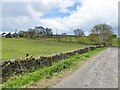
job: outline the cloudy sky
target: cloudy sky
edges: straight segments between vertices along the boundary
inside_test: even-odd
[[[5,0],[1,2],[2,6],[2,8],[1,5],[0,6],[2,9],[2,16],[0,16],[0,20],[2,17],[2,31],[7,32],[14,32],[16,28],[18,31],[23,30],[21,31],[28,30],[28,28],[33,28],[36,26],[41,26],[45,27],[52,28],[54,34],[55,34],[57,29],[57,33],[62,33],[73,34],[73,30],[77,28],[83,29],[84,30],[86,35],[90,32],[91,29],[94,25],[102,23],[106,23],[112,26],[113,27],[113,31],[117,34],[118,32],[118,28],[117,30],[118,24],[118,1],[120,0],[36,0],[12,0]]]

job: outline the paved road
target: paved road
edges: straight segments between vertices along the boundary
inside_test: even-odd
[[[74,73],[65,78],[60,82],[58,84],[53,86],[53,88],[69,88],[67,87],[72,88],[118,88],[118,49],[116,48],[109,48],[106,50],[101,52],[101,53],[87,61],[87,62]]]

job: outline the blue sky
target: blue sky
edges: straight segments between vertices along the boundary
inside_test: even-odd
[[[69,12],[63,12],[60,11],[60,8],[54,8],[44,14],[41,18],[47,19],[48,18],[61,18],[70,16],[72,14],[70,12],[72,12],[76,11],[77,7],[80,6],[81,6],[81,2],[74,2],[74,4],[68,7],[67,8]]]
[[[81,6],[83,4],[80,2],[76,2],[71,6],[67,7],[67,9],[69,9],[71,11],[76,11],[78,6]]]
[[[118,12],[117,10],[118,0],[59,0],[61,1],[55,0],[37,0],[36,2],[33,0],[30,2],[22,0],[16,0],[16,2],[3,2],[2,0],[2,17],[0,15],[0,17],[2,20],[2,31],[9,32],[14,32],[16,28],[18,31],[23,30],[28,30],[28,28],[33,28],[36,26],[40,26],[52,28],[54,34],[55,32],[56,34],[56,28],[59,34],[62,33],[73,34],[73,31],[77,28],[83,29],[84,30],[86,35],[89,34],[90,31],[93,26],[100,23],[105,23],[109,24],[113,27],[113,31],[117,34],[118,32],[117,28]]]
[[[64,12],[60,12],[59,8],[53,8],[53,9],[47,12],[42,16],[40,17],[45,19],[50,18],[61,18],[66,17],[70,15],[70,13]]]

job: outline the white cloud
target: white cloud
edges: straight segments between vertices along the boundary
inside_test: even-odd
[[[71,27],[73,26],[74,28],[79,27],[77,28],[82,28],[87,32],[85,33],[89,32],[89,31],[93,26],[93,25],[101,23],[108,23],[114,27],[117,27],[118,14],[118,10],[117,7],[118,9],[117,3],[118,5],[118,0],[83,0],[82,3],[82,7],[79,7],[76,13],[75,11],[71,16],[64,18],[64,20],[63,21],[69,25]],[[117,32],[117,31],[118,30],[114,31]]]
[[[53,8],[60,8],[61,12],[68,12],[67,6],[68,7],[74,4],[75,1],[70,0],[72,1],[69,1],[65,0],[67,1],[63,0],[59,0],[61,1],[55,0],[42,0],[39,2],[33,2],[29,3],[32,4],[29,6],[33,7],[31,8],[37,12],[45,13],[52,9]]]
[[[74,1],[70,0],[72,1],[63,0],[59,1],[55,0],[49,1],[51,0],[40,0],[40,1],[37,5],[34,3],[30,3],[30,0],[29,3],[27,5],[27,9],[30,15],[26,16],[21,16],[10,18],[12,17],[7,17],[3,18],[4,20],[3,24],[7,26],[9,28],[19,28],[25,30],[28,28],[34,27],[36,25],[41,25],[45,27],[49,27],[53,28],[53,31],[56,32],[56,28],[57,28],[59,33],[65,32],[69,33],[73,33],[73,30],[77,28],[82,28],[85,32],[86,34],[89,33],[90,29],[96,24],[103,23],[108,23],[114,27],[112,28],[116,28],[118,25],[117,26],[118,16],[118,0],[80,0],[80,1],[82,4],[82,6],[78,7],[76,13],[74,10],[70,16],[62,18],[47,19],[43,19],[39,17],[43,15],[43,14],[47,12],[53,8],[59,7],[62,12],[68,12],[67,7],[68,7],[74,4],[75,0]],[[114,31],[117,32],[117,30]]]

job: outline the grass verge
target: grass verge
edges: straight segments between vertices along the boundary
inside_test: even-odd
[[[18,87],[16,88],[20,87],[24,87],[28,84],[32,82],[33,83],[38,81],[44,78],[49,78],[54,77],[54,76],[59,74],[61,72],[67,69],[69,69],[75,66],[77,66],[75,65],[86,60],[94,55],[96,55],[96,54],[106,48],[98,48],[98,49],[91,51],[88,52],[83,54],[78,54],[67,59],[59,61],[58,63],[53,63],[53,65],[51,66],[47,66],[34,71],[34,72],[23,74],[25,75],[17,76],[16,78],[10,79],[6,82],[2,84],[0,84],[0,87],[4,88],[8,87],[6,88],[10,87],[8,88],[14,87],[14,88]]]
[[[114,38],[113,41],[112,45],[116,47],[120,48],[120,38]]]

